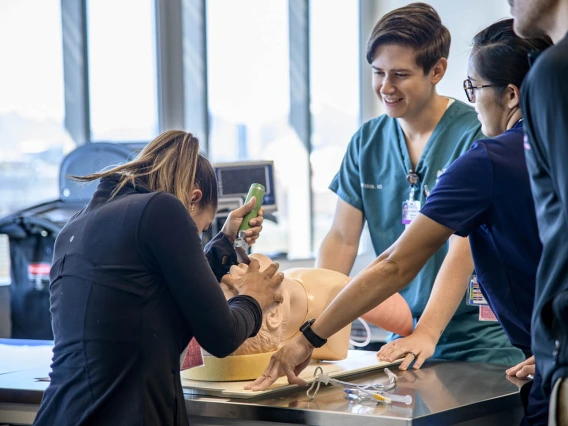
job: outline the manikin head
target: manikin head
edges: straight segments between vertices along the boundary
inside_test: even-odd
[[[276,351],[284,338],[284,334],[288,328],[290,316],[290,292],[291,280],[285,277],[281,285],[283,296],[283,303],[274,302],[263,311],[263,319],[262,326],[258,333],[255,337],[247,339],[237,350],[233,355],[245,355],[270,352]],[[230,274],[232,278],[238,279],[248,271],[248,266],[243,264],[231,266]],[[270,265],[271,261],[266,255],[254,254],[250,257],[258,260],[260,264],[260,270],[262,271]],[[236,295],[228,286],[221,282],[221,286],[226,298],[228,299]]]
[[[335,271],[317,268],[294,268],[284,271],[284,279],[281,285],[283,303],[273,303],[264,310],[262,327],[257,336],[246,340],[233,355],[247,355],[273,352],[299,333],[299,328],[307,319],[319,317],[325,309],[350,280],[348,276]],[[348,345],[350,327],[347,327],[329,338],[327,344],[314,351],[313,358],[320,359],[342,359],[346,356]],[[250,256],[259,261],[261,270],[266,268],[272,263],[268,257],[261,254],[254,254]],[[231,267],[231,275],[235,278],[239,278],[249,267],[245,265]],[[221,281],[221,285],[227,299],[236,294]]]

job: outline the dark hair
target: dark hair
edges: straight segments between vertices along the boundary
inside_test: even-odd
[[[218,205],[218,185],[215,172],[211,164],[207,158],[201,154],[199,154],[195,175],[194,186],[202,191],[202,197],[200,203],[205,206],[211,206],[216,212]]]
[[[153,191],[169,192],[178,197],[189,211],[191,207],[191,191],[195,188],[199,188],[203,194],[199,203],[203,206],[212,206],[216,211],[218,203],[217,183],[215,173],[209,161],[199,153],[199,142],[191,133],[175,130],[171,130],[162,133],[145,147],[134,160],[111,169],[84,176],[72,176],[75,180],[87,182],[117,174],[119,178],[118,184],[112,193],[111,198],[115,196],[128,182],[133,185],[140,184]]]
[[[373,60],[374,53],[379,46],[387,44],[398,44],[411,47],[416,51],[416,63],[427,74],[440,58],[448,58],[451,41],[449,30],[443,25],[437,11],[431,6],[424,3],[413,3],[394,10],[384,15],[375,26],[367,43],[366,59],[370,65]]]
[[[473,39],[470,60],[474,68],[483,79],[492,84],[505,87],[510,84],[520,87],[529,69],[529,63],[528,54],[533,51],[541,51],[553,44],[548,35],[536,38],[522,38],[516,35],[513,29],[513,19],[505,19],[496,22],[478,33]]]

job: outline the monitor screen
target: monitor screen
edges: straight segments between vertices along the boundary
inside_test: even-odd
[[[267,182],[267,173],[266,168],[264,165],[260,167],[234,168],[225,168],[221,170],[220,176],[221,194],[247,194],[252,183],[259,183],[265,186],[267,192],[270,192],[270,186]]]

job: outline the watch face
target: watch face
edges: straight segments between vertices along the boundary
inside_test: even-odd
[[[306,330],[309,327],[315,322],[315,318],[313,318],[308,320],[300,327],[300,331],[302,332]]]

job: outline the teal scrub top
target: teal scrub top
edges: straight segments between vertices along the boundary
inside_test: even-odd
[[[377,256],[391,246],[404,231],[405,226],[402,222],[402,203],[409,199],[410,188],[407,178],[408,171],[413,169],[402,130],[397,120],[386,115],[382,115],[365,123],[352,138],[339,171],[329,187],[344,201],[363,212],[368,225],[374,250]],[[466,305],[465,298],[442,335],[433,358],[497,363],[512,365],[525,359],[523,352],[512,346],[498,322],[479,321],[479,308]],[[432,133],[414,170],[420,178],[414,197],[423,206],[426,200],[426,193],[434,188],[438,177],[452,162],[469,149],[475,140],[484,138],[474,110],[456,99],[449,107]],[[415,326],[426,306],[437,274],[449,247],[445,245],[433,255],[413,281],[400,293],[408,303],[412,313]],[[401,336],[390,334],[388,341]]]

